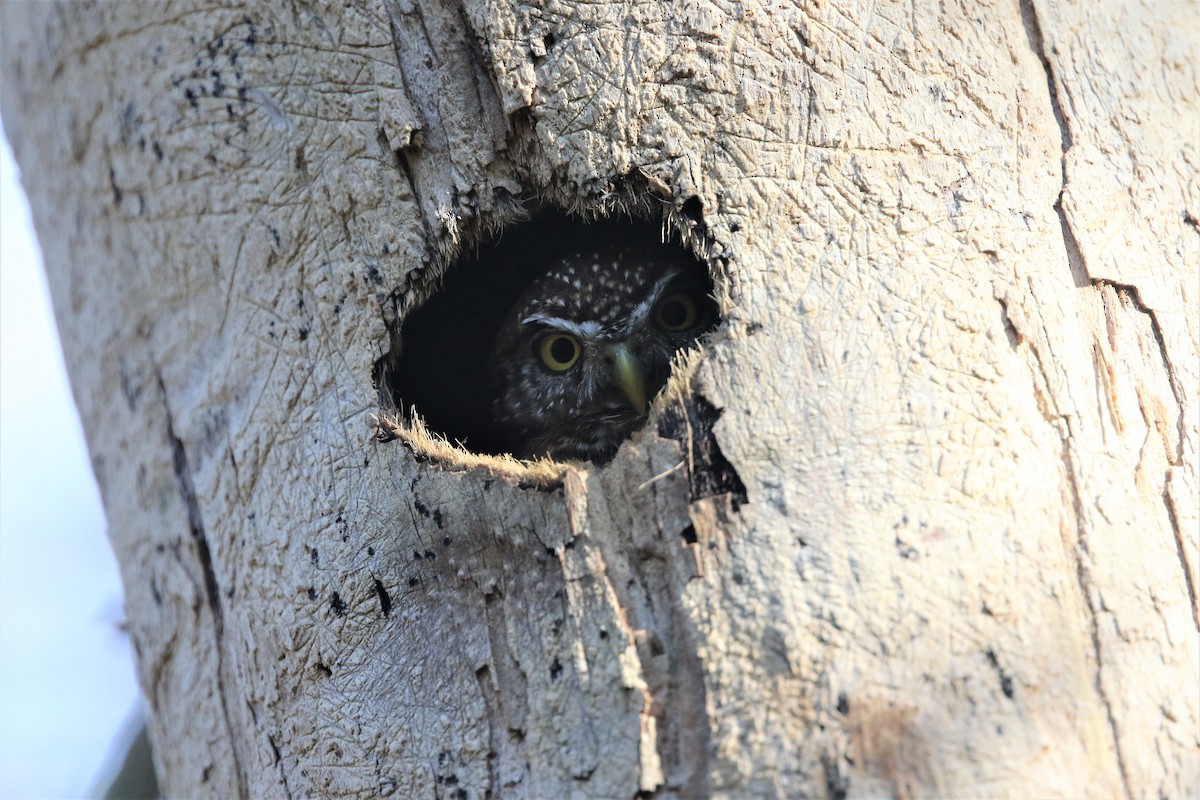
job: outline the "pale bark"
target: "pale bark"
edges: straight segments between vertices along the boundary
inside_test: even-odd
[[[109,517],[164,787],[177,796],[634,796],[1184,796],[1200,794],[1198,547],[1200,188],[1196,4],[1188,2],[735,3],[388,2],[230,6],[193,0],[178,3],[6,4],[3,9],[3,112],[41,237],[64,348]],[[680,396],[702,396],[723,411],[711,435],[746,488],[746,504],[720,494],[691,501],[681,444],[647,431],[606,467],[568,466],[557,489],[529,489],[501,465],[450,468],[369,436],[380,401],[371,374],[399,319],[434,288],[444,261],[534,197],[586,211],[662,204],[711,259],[725,318]]]

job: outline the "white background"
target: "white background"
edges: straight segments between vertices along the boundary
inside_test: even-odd
[[[123,748],[140,705],[128,639],[121,631],[122,597],[115,562],[106,537],[106,524],[64,367],[37,245],[7,140],[0,136],[0,645],[0,798],[70,798],[92,796],[111,767],[110,753]]]

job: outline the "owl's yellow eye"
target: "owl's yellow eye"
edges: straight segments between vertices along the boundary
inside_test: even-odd
[[[542,339],[538,351],[543,363],[552,371],[561,372],[568,370],[577,362],[582,352],[582,348],[578,339],[571,335],[555,333],[549,335]]]
[[[688,329],[696,324],[698,316],[697,306],[695,300],[687,294],[676,292],[663,297],[654,308],[653,319],[656,325],[667,331],[680,331]]]

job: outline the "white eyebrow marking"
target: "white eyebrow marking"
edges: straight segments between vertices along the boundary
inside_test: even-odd
[[[665,273],[654,285],[644,300],[640,302],[630,311],[629,318],[631,324],[636,321],[640,322],[648,315],[651,309],[664,292],[668,284],[683,271],[679,268],[672,268]]]
[[[599,334],[602,330],[601,323],[594,321],[577,322],[563,318],[550,316],[542,313],[535,313],[521,320],[521,326],[536,324],[573,334],[581,339],[593,337]]]

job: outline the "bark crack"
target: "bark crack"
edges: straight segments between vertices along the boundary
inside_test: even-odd
[[[217,686],[222,713],[230,737],[232,758],[240,797],[249,797],[247,776],[235,743],[235,729],[227,698],[228,685],[226,679],[227,666],[224,656],[225,623],[220,591],[212,556],[212,552],[198,502],[184,444],[175,431],[173,418],[160,368],[154,363],[154,370],[164,410],[168,438],[172,447],[173,470],[179,492],[187,510],[189,530],[196,547],[197,557],[202,570],[205,598],[212,614],[215,644],[214,650],[217,662]]]
[[[1138,311],[1148,317],[1153,335],[1179,412],[1176,418],[1176,434],[1175,451],[1170,462],[1174,467],[1184,464],[1184,442],[1186,434],[1185,416],[1183,410],[1185,406],[1185,399],[1167,350],[1164,335],[1155,311],[1143,302],[1138,287],[1134,285],[1121,283],[1108,279],[1098,278],[1091,281],[1093,285],[1110,287],[1120,295],[1126,295]]]
[[[1094,585],[1087,565],[1090,555],[1082,495],[1077,479],[1076,465],[1071,446],[1072,439],[1070,420],[1065,420],[1067,429],[1060,431],[1063,461],[1075,519],[1078,548],[1082,557],[1076,555],[1077,581],[1089,612],[1091,640],[1096,660],[1094,683],[1095,691],[1104,708],[1113,741],[1113,747],[1125,797],[1133,796],[1113,704],[1104,687],[1104,660],[1098,620],[1100,611],[1090,589]],[[1059,127],[1061,147],[1060,166],[1062,185],[1053,206],[1059,221],[1070,271],[1077,287],[1094,285],[1085,269],[1081,250],[1062,205],[1068,178],[1067,156],[1073,142],[1056,85],[1054,68],[1047,53],[1042,29],[1032,0],[1017,0],[1031,50],[1042,64],[1046,77],[1048,97],[1054,117]],[[1034,353],[1048,390],[1051,384],[1034,346]]]
[[[1076,571],[1079,587],[1089,611],[1090,621],[1089,632],[1096,659],[1096,668],[1094,678],[1094,688],[1103,706],[1111,733],[1117,765],[1126,798],[1134,797],[1131,787],[1112,702],[1103,685],[1104,663],[1102,645],[1100,639],[1098,619],[1100,610],[1089,589],[1094,585],[1087,564],[1091,559],[1084,517],[1082,497],[1076,477],[1076,466],[1069,442],[1071,438],[1069,434],[1062,441],[1062,450],[1066,476],[1071,498],[1072,508],[1075,519],[1078,546],[1085,558],[1076,557]]]
[[[1108,279],[1091,277],[1086,268],[1080,246],[1063,209],[1063,198],[1068,181],[1068,168],[1067,155],[1073,141],[1055,83],[1054,71],[1045,47],[1039,20],[1031,0],[1019,0],[1022,16],[1031,47],[1041,62],[1046,75],[1049,98],[1055,119],[1059,127],[1061,142],[1060,170],[1062,177],[1062,187],[1053,207],[1058,217],[1071,271],[1077,285],[1108,286],[1130,298],[1137,310],[1147,316],[1179,411],[1176,417],[1177,438],[1173,464],[1177,466],[1183,463],[1183,443],[1185,435],[1184,398],[1169,356],[1160,322],[1154,310],[1144,303],[1136,285],[1122,283]]]
[[[275,764],[279,767],[280,777],[283,785],[284,795],[288,800],[292,800],[293,796],[291,791],[286,772],[283,768],[281,752],[273,735],[268,734],[267,739],[272,752]]]
[[[1193,615],[1193,620],[1197,630],[1200,630],[1200,605],[1197,601],[1197,590],[1193,573],[1186,552],[1182,529],[1167,489],[1164,489],[1162,498],[1175,535],[1175,539],[1177,554],[1184,576]]]
[[[1105,279],[1095,279],[1091,283],[1111,287],[1117,294],[1126,296],[1138,311],[1148,317],[1151,329],[1178,411],[1176,418],[1176,440],[1173,454],[1168,453],[1168,461],[1174,468],[1184,464],[1184,444],[1186,436],[1185,399],[1175,371],[1172,366],[1162,329],[1155,311],[1143,302],[1136,286]],[[1200,629],[1200,617],[1197,613],[1197,589],[1194,575],[1188,562],[1184,541],[1184,534],[1170,498],[1169,491],[1164,488],[1162,498],[1171,526],[1195,624]],[[1164,486],[1168,486],[1170,481],[1164,481]]]
[[[491,671],[486,663],[476,670],[476,677],[479,687],[480,695],[487,709],[487,733],[489,749],[486,758],[487,786],[485,796],[491,798],[501,798],[501,792],[497,762],[500,757],[500,741],[497,728],[500,712],[500,703],[495,689],[491,684]]]
[[[1054,70],[1046,51],[1042,30],[1032,0],[1019,0],[1020,12],[1026,31],[1031,49],[1042,64],[1046,75],[1049,98],[1055,118],[1059,126],[1062,143],[1062,156],[1065,164],[1066,154],[1072,143],[1069,127],[1067,126],[1055,85]]]

